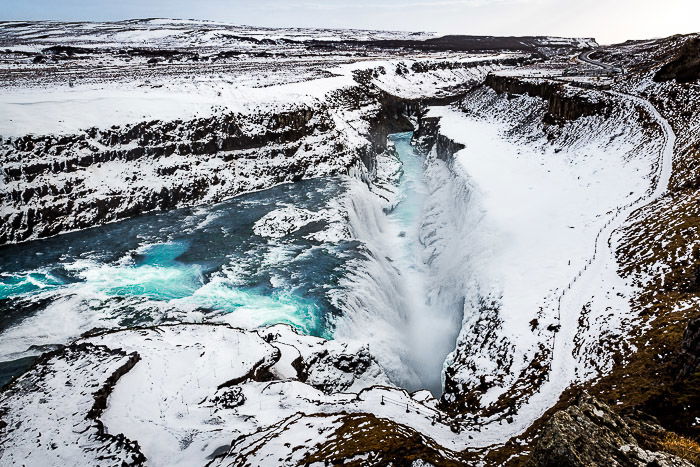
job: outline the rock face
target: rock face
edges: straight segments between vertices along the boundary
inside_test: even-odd
[[[657,391],[655,395],[647,400],[641,409],[657,418],[663,426],[691,437],[697,438],[700,428],[697,421],[700,417],[700,392],[698,388],[700,384],[700,318],[697,317],[689,321],[681,339],[680,345],[666,367],[656,369],[656,381]]]
[[[500,94],[527,94],[533,97],[539,97],[545,99],[548,104],[547,112],[545,116],[545,122],[552,123],[574,120],[580,117],[599,114],[605,111],[607,105],[602,101],[594,101],[588,96],[584,96],[561,83],[555,83],[548,81],[497,75],[492,74],[486,77],[485,84]]]
[[[700,367],[700,316],[689,322],[684,335],[681,345],[681,352],[679,358],[680,367],[677,376],[679,380],[687,378],[697,372]]]
[[[432,149],[435,148],[437,158],[444,161],[450,161],[452,156],[466,147],[462,144],[454,141],[439,133],[439,118],[422,116],[418,120],[418,127],[414,134],[414,139],[419,150],[426,154]]]
[[[2,210],[0,226],[0,244],[47,237],[67,231],[85,228],[155,210],[164,210],[200,202],[213,202],[247,191],[266,188],[279,183],[317,176],[346,173],[375,149],[368,139],[347,139],[333,122],[344,110],[302,106],[283,112],[261,112],[255,115],[237,115],[232,113],[187,121],[154,121],[103,130],[91,129],[79,134],[63,136],[27,136],[4,141],[0,146],[0,158],[3,168]]]
[[[544,427],[539,441],[532,454],[531,465],[544,467],[623,466],[693,466],[691,462],[669,453],[654,449],[649,439],[663,439],[668,433],[659,426],[652,423],[638,421],[617,415],[606,405],[584,393],[575,404],[554,414]]]
[[[654,76],[654,81],[661,82],[675,80],[680,83],[689,83],[700,79],[700,37],[694,37],[687,40],[678,52],[675,58],[662,67]]]

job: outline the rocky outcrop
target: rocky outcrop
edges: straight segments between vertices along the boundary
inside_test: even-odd
[[[455,153],[465,148],[465,146],[450,139],[440,133],[440,119],[435,117],[430,117],[420,114],[418,118],[418,125],[413,137],[416,147],[425,155],[435,148],[437,158],[444,161],[449,161]]]
[[[431,439],[411,428],[371,414],[356,414],[338,413],[306,415],[300,413],[249,436],[242,436],[232,442],[231,446],[226,452],[212,460],[209,466],[268,465],[323,465],[384,466],[437,466],[452,467],[470,465],[468,457],[440,446]],[[297,441],[301,432],[313,437],[314,443],[299,445]]]
[[[694,465],[691,461],[660,449],[665,444],[673,449],[669,438],[670,434],[653,422],[640,421],[618,415],[607,406],[587,394],[583,394],[573,405],[554,414],[544,427],[531,457],[531,465],[536,466],[578,467],[589,466],[660,466],[677,467]]]
[[[598,45],[594,38],[563,39],[539,36],[505,37],[457,35],[448,35],[424,40],[398,39],[341,41],[313,39],[307,43],[311,47],[335,50],[341,46],[349,47],[375,48],[424,51],[428,52],[443,51],[451,51],[472,52],[488,50],[503,50],[520,51],[545,56],[558,52],[580,50]]]
[[[698,388],[700,384],[700,318],[696,317],[689,321],[681,338],[679,345],[664,364],[654,367],[655,385],[654,392],[646,393],[647,397],[643,404],[638,404],[641,410],[654,416],[664,427],[697,439],[700,428],[696,422],[700,417],[700,392]]]
[[[465,148],[463,144],[458,143],[440,134],[437,137],[435,143],[435,148],[437,156],[439,159],[447,161],[457,152]]]
[[[35,364],[32,371],[5,387],[0,395],[0,463],[4,465],[23,463],[38,465],[54,465],[57,458],[71,458],[79,464],[89,456],[99,460],[100,464],[129,466],[144,465],[146,460],[138,441],[129,438],[121,433],[111,433],[106,428],[101,417],[107,406],[107,399],[120,379],[135,367],[139,360],[139,354],[86,343],[78,343],[43,355]],[[16,407],[41,407],[36,416],[31,418],[17,411]],[[66,436],[69,431],[82,434],[83,442],[80,447]],[[58,375],[62,364],[71,366],[75,369],[68,374]],[[67,389],[71,395],[55,404],[60,392]],[[84,452],[92,453],[83,457]]]
[[[556,83],[550,80],[529,79],[521,77],[505,76],[489,74],[484,83],[500,94],[518,95],[527,94],[533,97],[539,97],[548,101],[548,108],[545,117],[545,123],[555,123],[577,119],[584,116],[594,115],[606,112],[607,107],[604,101],[594,100],[583,92],[568,88],[562,83]]]
[[[700,139],[697,124],[697,116],[700,109],[700,87],[680,84],[670,76],[661,83],[659,69],[670,70],[669,64],[684,54],[697,35],[682,36],[678,35],[663,39],[609,47],[600,52],[599,61],[626,68],[625,79],[616,81],[614,90],[648,99],[673,128],[676,136],[671,178],[668,189],[663,198],[633,216],[621,232],[622,240],[616,254],[622,275],[638,288],[632,304],[633,310],[641,318],[627,334],[633,351],[619,360],[608,375],[597,381],[589,390],[599,398],[620,408],[633,407],[653,416],[667,429],[698,440],[700,430],[697,423],[700,412],[700,373],[697,366],[697,312],[700,239],[695,233],[700,225],[699,210]],[[663,239],[663,245],[656,239]]]
[[[689,83],[700,79],[700,37],[690,37],[684,44],[673,59],[660,68],[654,76],[654,81],[659,82],[674,80],[680,83]]]
[[[439,118],[426,116],[424,111],[418,115],[417,123],[417,127],[413,135],[413,140],[415,145],[423,154],[427,154],[431,150],[435,143],[439,134]]]

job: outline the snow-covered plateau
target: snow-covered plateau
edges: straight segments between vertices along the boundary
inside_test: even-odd
[[[372,31],[252,28],[215,22],[151,19],[109,23],[0,22],[0,465],[9,465],[561,465],[699,465],[700,271],[699,175],[700,87],[696,35],[600,47],[591,39],[540,37],[508,38]]]

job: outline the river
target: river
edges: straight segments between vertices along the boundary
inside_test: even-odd
[[[340,211],[338,201],[356,196],[348,191],[359,182],[342,176],[301,181],[239,196],[217,204],[149,214],[77,232],[0,248],[0,385],[25,369],[37,355],[95,328],[110,328],[176,322],[221,321],[248,328],[283,322],[294,326],[302,333],[332,339],[340,327],[339,337],[366,340],[395,383],[413,390],[426,387],[439,394],[442,364],[451,344],[444,345],[444,326],[428,303],[427,270],[422,257],[423,247],[419,238],[424,199],[427,195],[423,167],[424,159],[410,146],[411,132],[389,136],[403,165],[398,188],[398,203],[392,210],[382,209],[375,196],[367,196],[366,204],[352,203],[355,222],[364,222],[369,211],[375,216],[376,231],[357,235],[354,239],[330,234],[337,227],[324,215],[277,239],[255,233],[256,222],[276,210],[293,207],[312,213]],[[371,295],[378,286],[384,299],[359,296],[363,311],[342,296],[358,295],[357,286]],[[375,270],[370,263],[382,255],[383,266]],[[369,272],[360,279],[354,275],[358,267]],[[362,281],[374,283],[364,290]]]

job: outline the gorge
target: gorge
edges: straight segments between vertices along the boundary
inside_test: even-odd
[[[693,322],[697,303],[696,166],[700,90],[693,84],[654,80],[656,72],[695,36],[602,47],[587,39],[521,38],[518,43],[453,36],[441,41],[374,31],[369,38],[316,39],[313,30],[250,30],[245,27],[137,19],[132,23],[58,24],[39,42],[30,35],[43,25],[0,23],[0,81],[6,91],[0,98],[0,158],[2,165],[0,244],[0,463],[143,465],[505,465],[603,465],[612,458],[620,465],[694,465],[697,428],[697,335]],[[70,85],[54,68],[58,62],[68,70]]]

